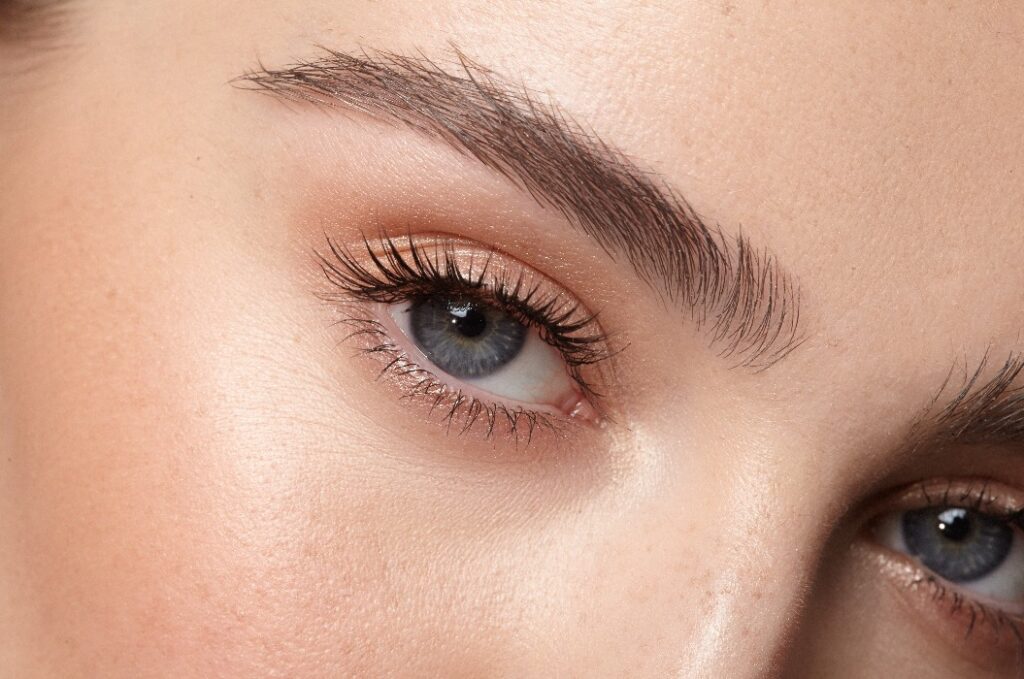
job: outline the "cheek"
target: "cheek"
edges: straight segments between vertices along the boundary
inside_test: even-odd
[[[518,665],[526,648],[544,665],[560,653],[549,630],[576,626],[566,615],[565,573],[582,569],[568,501],[594,482],[595,468],[542,459],[503,464],[467,461],[480,454],[480,444],[405,424],[409,417],[338,344],[314,288],[281,253],[295,251],[294,234],[253,226],[281,224],[280,214],[238,212],[229,219],[203,195],[232,193],[206,177],[196,177],[195,201],[184,204],[153,196],[126,176],[109,180],[128,196],[148,196],[162,207],[119,201],[109,186],[92,186],[86,192],[102,209],[73,209],[49,193],[53,203],[21,206],[38,224],[73,224],[59,240],[51,229],[20,230],[0,269],[2,316],[22,320],[6,328],[0,356],[4,403],[3,441],[10,459],[2,479],[2,542],[17,602],[23,649],[38,649],[52,675],[131,676],[158,666],[172,676],[336,675],[339,667],[374,675],[384,666],[408,673],[481,676]],[[180,198],[194,187],[159,184]],[[60,183],[81,188],[80,178],[63,177]],[[110,157],[109,168],[134,167]]]
[[[537,645],[516,632],[518,621],[556,614],[542,605],[545,550],[522,548],[524,526],[551,511],[564,480],[537,484],[536,478],[561,473],[546,466],[496,467],[450,462],[447,438],[367,422],[356,405],[378,386],[357,370],[335,369],[353,362],[348,352],[336,352],[327,317],[307,289],[283,284],[295,275],[253,267],[262,253],[236,250],[195,234],[203,246],[169,253],[158,242],[134,248],[131,262],[112,258],[106,273],[118,286],[87,286],[97,294],[67,298],[41,285],[33,302],[47,312],[34,314],[5,347],[4,375],[15,377],[8,419],[14,454],[4,507],[20,517],[9,543],[19,545],[16,590],[25,592],[25,615],[34,624],[30,648],[43,648],[54,674],[119,674],[160,666],[174,676],[264,675],[274,671],[300,676],[331,676],[341,667],[372,674],[385,666],[425,672],[484,674],[501,663],[495,650]],[[92,253],[117,252],[117,236],[96,231],[88,244]],[[12,367],[12,355],[30,363],[22,380]],[[63,280],[70,290],[83,289],[83,280]]]

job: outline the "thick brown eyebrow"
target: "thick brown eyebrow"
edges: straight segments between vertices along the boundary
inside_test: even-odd
[[[799,290],[768,250],[755,248],[742,233],[727,237],[719,227],[710,228],[682,197],[657,176],[638,167],[631,159],[567,116],[561,108],[538,97],[525,87],[509,87],[491,71],[456,52],[455,68],[450,72],[429,59],[382,52],[351,54],[326,49],[320,57],[275,70],[261,66],[232,81],[236,86],[263,91],[285,100],[307,102],[359,112],[445,142],[512,181],[541,204],[558,211],[574,227],[593,238],[612,258],[624,257],[642,279],[671,304],[683,310],[707,333],[720,355],[741,365],[763,370],[782,359],[799,344]]]

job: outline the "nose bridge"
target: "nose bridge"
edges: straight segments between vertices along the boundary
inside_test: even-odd
[[[777,497],[768,499],[756,510],[731,519],[726,528],[707,583],[697,625],[680,658],[678,677],[729,677],[733,679],[758,679],[780,676],[788,649],[799,627],[805,596],[813,577],[819,551],[816,547],[825,537],[821,522],[809,520],[810,515],[784,515]]]
[[[752,563],[747,559],[737,559],[730,568],[716,570],[716,579],[709,585],[707,602],[695,636],[682,658],[678,677],[727,677],[738,679],[775,677],[779,675],[786,652],[798,626],[807,576],[797,565],[775,557],[767,568],[765,563]]]

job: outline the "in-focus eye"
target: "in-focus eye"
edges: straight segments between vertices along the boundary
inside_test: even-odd
[[[404,392],[404,397],[425,401],[430,413],[437,411],[448,430],[454,422],[461,432],[470,431],[477,422],[485,435],[506,434],[512,439],[529,441],[536,424],[554,425],[560,418],[602,424],[594,399],[600,397],[592,386],[607,373],[598,365],[613,355],[597,317],[564,286],[514,258],[471,241],[439,235],[407,236],[397,240],[386,236],[362,242],[362,254],[329,242],[330,256],[319,256],[321,268],[335,290],[321,296],[338,304],[345,314],[340,324],[352,330],[345,339],[359,339],[363,352],[381,360],[393,386]]]
[[[901,521],[903,538],[911,554],[915,556],[927,567],[946,579],[957,583],[974,581],[987,575],[1005,563],[1014,543],[1014,531],[1005,522],[981,515],[964,508],[950,507],[921,509],[904,513]]]
[[[893,513],[886,516],[877,526],[877,536],[883,546],[910,556],[938,577],[979,598],[985,599],[1013,612],[1024,612],[1024,536],[1015,523],[1003,517],[991,516],[970,508],[951,506],[938,506]]]
[[[436,295],[388,305],[388,313],[415,353],[419,353],[438,371],[460,382],[448,386],[461,389],[466,387],[524,405],[547,407],[560,412],[571,412],[581,399],[577,386],[567,370],[565,360],[557,349],[542,340],[538,332],[495,305],[465,297]]]
[[[454,377],[471,379],[490,376],[517,358],[523,349],[528,329],[509,315],[494,307],[463,299],[447,298],[427,298],[411,304],[406,312],[412,336],[420,349],[438,367]]]

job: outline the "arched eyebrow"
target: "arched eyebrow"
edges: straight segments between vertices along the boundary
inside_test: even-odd
[[[768,250],[754,247],[741,232],[729,237],[719,227],[710,228],[684,198],[653,173],[639,168],[630,158],[567,116],[561,108],[524,87],[509,86],[492,71],[472,61],[456,50],[451,71],[424,57],[381,52],[353,54],[325,49],[319,57],[278,69],[261,66],[232,81],[236,86],[262,91],[282,99],[360,112],[373,118],[412,129],[425,136],[442,141],[505,177],[546,207],[558,211],[568,223],[595,240],[612,258],[625,258],[640,277],[670,305],[683,310],[710,337],[710,345],[735,364],[762,370],[781,360],[799,345],[799,289]]]

